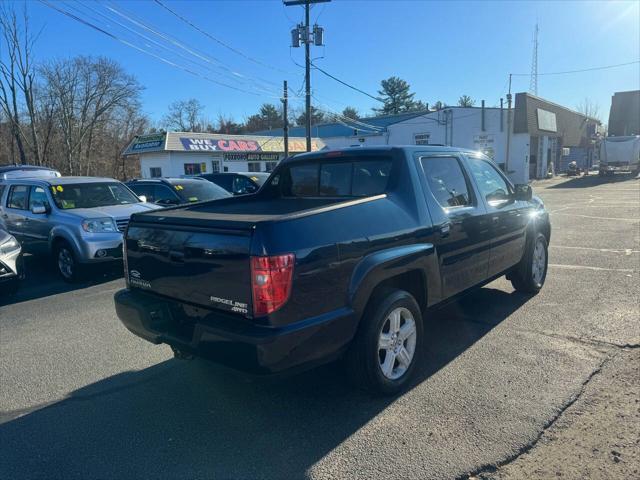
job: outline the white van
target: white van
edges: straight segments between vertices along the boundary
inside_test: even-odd
[[[640,171],[640,136],[620,136],[618,137],[606,137],[602,142],[600,148],[600,167],[599,171],[600,175],[611,175],[618,171],[621,172],[636,172]]]

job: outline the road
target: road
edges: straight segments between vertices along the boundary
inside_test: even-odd
[[[507,280],[500,279],[427,316],[426,362],[413,388],[396,399],[373,398],[351,389],[339,365],[332,365],[285,380],[252,379],[201,361],[174,361],[168,347],[151,345],[128,333],[115,317],[112,298],[124,280],[103,273],[96,282],[71,288],[54,279],[43,264],[29,258],[30,279],[20,294],[0,307],[0,472],[2,478],[284,478],[465,478],[502,470],[528,452],[533,452],[544,434],[560,422],[597,377],[606,389],[608,373],[625,353],[640,344],[640,181],[618,175],[614,179],[584,178],[558,178],[538,183],[535,188],[551,212],[553,228],[548,279],[542,293],[532,298],[514,292]]]

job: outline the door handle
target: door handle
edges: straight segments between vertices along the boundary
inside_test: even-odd
[[[499,216],[493,216],[492,218],[492,222],[495,223],[497,223],[499,220]]]
[[[448,237],[450,233],[451,227],[451,223],[448,222],[440,226],[440,231],[441,237]]]

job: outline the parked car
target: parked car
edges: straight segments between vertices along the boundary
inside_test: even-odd
[[[224,189],[202,178],[155,178],[153,179],[141,179],[129,181],[126,185],[140,197],[144,197],[146,201],[163,206],[179,205],[228,197],[232,195]]]
[[[311,367],[346,355],[346,364],[355,382],[375,392],[395,393],[408,385],[419,361],[424,342],[422,318],[429,315],[429,308],[506,274],[516,290],[534,295],[544,286],[547,270],[547,247],[551,231],[548,213],[528,185],[513,185],[488,157],[476,152],[447,147],[414,146],[357,148],[299,155],[281,162],[259,193],[133,216],[125,240],[127,288],[115,294],[116,314],[131,332],[153,343],[169,343],[177,357],[196,355],[254,373],[274,373]]]
[[[6,229],[20,241],[25,252],[52,255],[58,270],[63,279],[71,282],[79,279],[88,264],[122,259],[122,236],[131,214],[160,208],[152,204],[141,202],[135,194],[119,181],[108,178],[80,177],[53,177],[49,178],[31,178],[7,180],[0,184],[0,218]]]
[[[264,184],[269,177],[270,173],[256,172],[238,172],[236,173],[224,173],[202,174],[199,176],[208,180],[223,188],[234,195],[242,195],[254,193]]]
[[[18,289],[19,283],[24,277],[24,270],[22,258],[22,249],[20,244],[14,237],[4,230],[0,229],[0,294],[13,293]]]
[[[8,165],[6,166],[0,166],[0,181],[5,180],[19,178],[44,178],[59,177],[62,175],[56,170],[44,167],[25,165]]]

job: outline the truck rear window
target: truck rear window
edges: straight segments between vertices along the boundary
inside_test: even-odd
[[[306,197],[326,196],[331,197],[356,197],[377,195],[385,192],[387,185],[392,163],[390,159],[380,159],[349,162],[342,161],[330,162],[326,161],[307,163],[292,166],[281,174],[281,191],[283,196]]]

